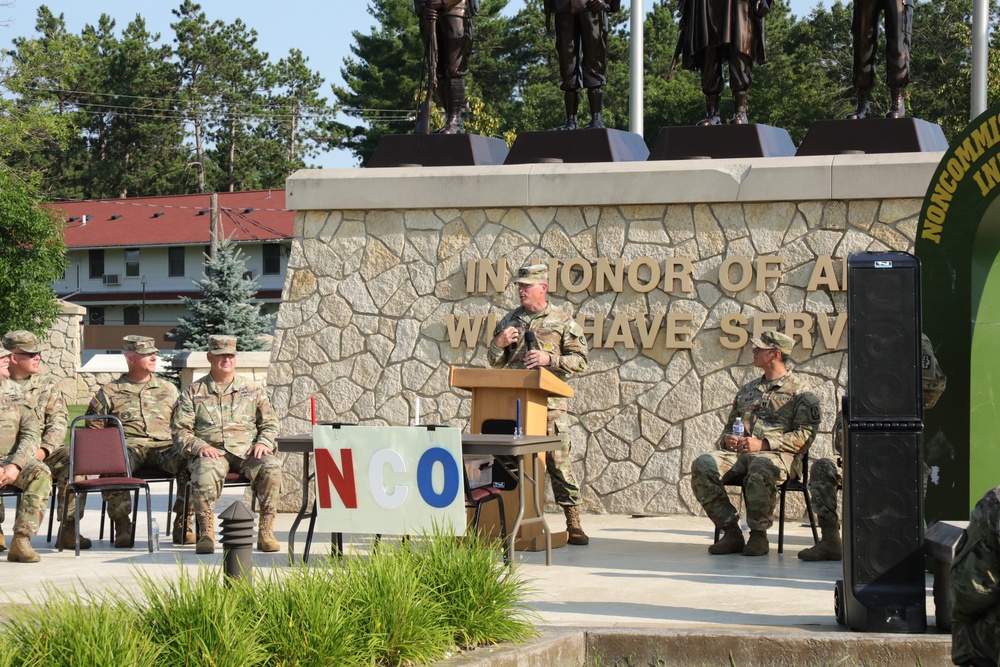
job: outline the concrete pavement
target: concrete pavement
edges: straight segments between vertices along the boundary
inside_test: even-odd
[[[795,558],[797,551],[811,544],[811,533],[797,521],[786,522],[785,554],[777,555],[777,525],[772,530],[771,553],[764,557],[710,556],[706,551],[712,535],[708,519],[688,516],[634,517],[618,515],[585,515],[583,524],[592,541],[588,547],[567,546],[553,551],[553,566],[545,566],[544,552],[517,552],[517,561],[532,590],[529,601],[548,637],[565,630],[582,631],[594,637],[611,632],[666,632],[672,636],[731,636],[734,631],[770,637],[867,641],[877,640],[877,635],[852,633],[837,625],[834,613],[834,581],[843,576],[840,562],[806,563]],[[99,501],[90,497],[83,532],[95,540],[95,547],[75,558],[71,549],[58,554],[40,535],[32,541],[43,558],[40,564],[13,564],[0,557],[5,592],[10,602],[21,603],[44,596],[48,587],[92,586],[111,580],[130,590],[136,590],[136,574],[141,572],[166,581],[175,580],[183,568],[220,567],[221,549],[211,556],[196,556],[193,547],[173,547],[165,522],[166,494],[154,494],[154,512],[162,530],[161,550],[150,555],[146,550],[144,513],[140,502],[140,521],[136,548],[129,550],[112,549],[107,539],[98,543]],[[287,552],[253,555],[258,567],[288,567]],[[281,514],[277,522],[277,537],[284,544],[294,515]],[[345,536],[347,552],[364,549],[368,542],[361,537]],[[224,492],[218,512],[242,496],[241,489]],[[329,539],[318,535],[312,553],[328,551]],[[934,608],[928,577],[927,620],[932,627]],[[554,530],[564,526],[561,515],[547,515]],[[933,639],[939,644],[950,641],[948,636],[927,634],[921,640]],[[14,511],[11,505],[5,525],[8,535]],[[917,636],[893,636],[893,642],[904,642]],[[296,548],[301,553],[302,533]]]

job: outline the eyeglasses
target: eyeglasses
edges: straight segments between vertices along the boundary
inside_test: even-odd
[[[41,355],[40,352],[27,352],[20,351],[16,352],[13,352],[11,356],[16,355],[21,356],[27,358],[40,358]]]

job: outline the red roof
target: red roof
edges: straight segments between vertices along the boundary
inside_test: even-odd
[[[65,224],[64,237],[68,248],[99,248],[130,246],[209,244],[210,194],[57,202],[51,206],[64,213]],[[294,212],[285,209],[285,192],[277,190],[219,193],[219,223],[223,236],[240,241],[273,241],[289,239],[293,236]]]

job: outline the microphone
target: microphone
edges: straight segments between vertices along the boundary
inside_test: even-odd
[[[524,337],[527,349],[527,350],[532,351],[536,351],[539,349],[535,332],[530,330],[525,333]]]

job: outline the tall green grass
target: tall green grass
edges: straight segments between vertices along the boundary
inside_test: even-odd
[[[494,545],[473,537],[460,540],[437,532],[404,542],[382,542],[367,555],[325,560],[308,566],[257,571],[253,581],[224,582],[219,569],[200,568],[195,575],[182,570],[178,580],[158,580],[141,574],[139,595],[116,590],[106,593],[48,590],[43,601],[11,609],[8,623],[0,626],[0,667],[45,666],[143,667],[147,665],[236,667],[336,665],[340,667],[425,665],[472,646],[507,641],[520,643],[536,635],[533,615],[521,601],[528,588],[516,569],[504,566]]]

